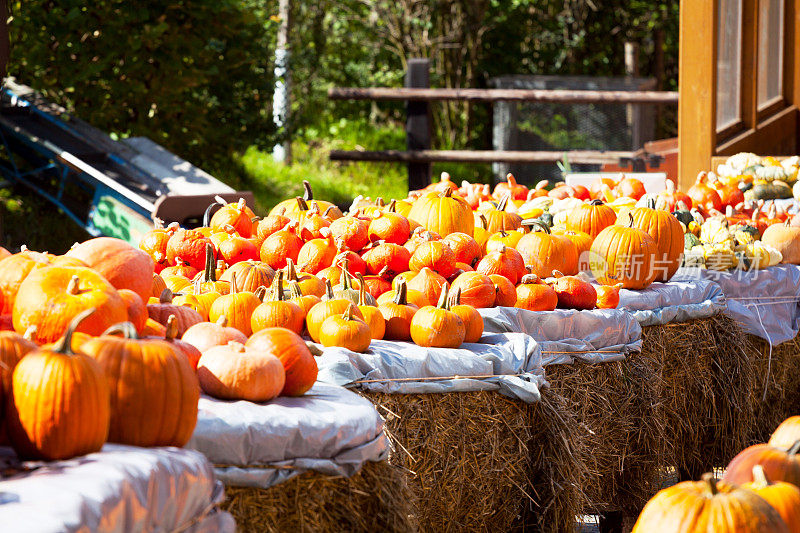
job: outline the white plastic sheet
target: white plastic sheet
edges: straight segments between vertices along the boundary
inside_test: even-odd
[[[409,394],[454,392],[484,390],[497,390],[503,394],[531,403],[540,401],[540,388],[546,384],[543,374],[540,349],[531,337],[518,333],[484,335],[480,343],[465,343],[458,349],[426,348],[407,342],[373,341],[367,353],[357,353],[338,347],[325,348],[322,356],[317,359],[320,370],[318,380],[355,387],[368,391]]]
[[[724,272],[693,268],[679,270],[675,279],[690,280],[704,279],[713,281],[720,287],[727,299],[726,315],[740,323],[747,332],[758,336],[775,345],[794,339],[800,329],[800,265],[779,265],[762,270],[746,271],[736,270]]]
[[[187,446],[203,453],[213,464],[218,477],[228,485],[268,488],[306,471],[311,470],[330,475],[352,476],[368,461],[380,461],[386,458],[388,451],[388,442],[383,430],[383,421],[371,402],[341,387],[318,382],[304,396],[295,398],[283,397],[261,404],[243,401],[223,401],[204,396],[200,399],[197,425],[193,437]]]
[[[80,533],[97,532],[118,533],[135,531],[162,532],[184,531],[196,533],[234,532],[235,526],[232,516],[215,508],[224,496],[222,485],[215,478],[212,468],[203,455],[194,451],[175,448],[144,448],[107,444],[101,452],[69,460],[43,463],[41,468],[18,474],[0,481],[0,530],[4,533]],[[0,448],[0,454],[8,458],[14,454],[9,448]]]
[[[630,312],[642,326],[662,325],[706,318],[726,310],[725,296],[719,285],[706,279],[695,278],[693,279],[674,279],[667,283],[654,283],[646,289],[634,291],[624,289],[620,291],[620,308]]]
[[[541,312],[505,307],[478,309],[484,319],[484,329],[488,332],[503,332],[520,331],[531,336],[541,348],[542,356],[542,365],[557,364],[571,364],[576,358],[591,363],[607,362],[623,360],[627,353],[641,350],[641,327],[631,314],[621,310],[596,310],[588,311],[560,310]]]

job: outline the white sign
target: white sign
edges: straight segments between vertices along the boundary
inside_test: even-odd
[[[625,172],[623,176],[637,179],[642,182],[647,193],[657,193],[666,189],[666,173],[662,172],[652,173],[641,173]],[[577,185],[581,185],[588,188],[596,181],[600,178],[609,178],[615,181],[619,180],[621,172],[608,172],[606,173],[596,172],[594,173],[570,173],[566,175],[566,184],[572,186]]]

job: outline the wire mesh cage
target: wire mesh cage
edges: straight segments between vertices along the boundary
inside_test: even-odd
[[[611,104],[497,101],[493,105],[493,146],[495,150],[565,151],[582,149],[595,150],[636,150],[655,137],[655,107],[651,105],[615,103]],[[656,85],[655,79],[635,77],[545,76],[521,76],[492,77],[489,85],[499,89],[555,89],[624,91],[653,90]],[[495,163],[492,168],[496,178],[501,179],[510,171],[521,182],[530,184],[542,180],[560,176],[557,164],[521,164]],[[572,171],[598,171],[599,164],[573,164]]]

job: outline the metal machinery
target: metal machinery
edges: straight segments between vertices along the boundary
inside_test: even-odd
[[[6,79],[0,97],[0,171],[6,180],[25,185],[60,208],[64,213],[94,236],[103,235],[118,237],[136,245],[144,233],[150,230],[156,217],[168,223],[175,221],[189,227],[198,225],[206,208],[218,196],[230,202],[243,198],[253,207],[253,192],[235,190],[146,138],[138,137],[115,141],[103,132],[70,115],[62,108],[44,99],[30,88]]]

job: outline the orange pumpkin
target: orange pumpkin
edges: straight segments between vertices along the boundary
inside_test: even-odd
[[[525,264],[522,256],[517,250],[503,246],[499,250],[488,253],[480,261],[475,268],[475,271],[489,276],[496,274],[503,276],[514,286],[522,276],[526,274]]]
[[[568,239],[575,245],[578,253],[579,263],[578,268],[580,272],[590,272],[590,257],[589,253],[593,239],[589,234],[580,231],[570,230],[553,229],[552,234],[566,237]]]
[[[271,210],[269,214],[282,213],[286,216],[291,216],[300,214],[317,204],[320,212],[327,213],[327,216],[333,220],[342,217],[342,213],[335,205],[330,202],[319,200],[315,200],[313,190],[310,184],[307,180],[303,180],[304,193],[302,198],[298,197],[280,202]]]
[[[282,229],[292,221],[283,215],[281,210],[281,213],[270,214],[269,216],[265,217],[258,222],[255,233],[257,242],[263,244],[263,241],[272,234]]]
[[[275,356],[281,362],[285,372],[285,384],[279,395],[286,396],[300,396],[306,393],[316,382],[318,371],[316,360],[306,344],[300,336],[284,328],[266,328],[256,333],[247,340],[246,347],[258,353],[265,353]]]
[[[409,270],[410,254],[408,250],[402,246],[391,243],[381,243],[371,248],[363,253],[362,257],[366,264],[368,273],[374,275],[378,275],[390,280],[396,275],[402,272]]]
[[[0,262],[0,291],[3,295],[2,300],[2,314],[11,314],[17,293],[21,284],[31,271],[35,269],[50,265],[52,261],[51,256],[35,252],[25,250],[21,252],[4,258]]]
[[[490,235],[486,241],[485,246],[485,252],[489,253],[500,250],[504,246],[508,248],[515,248],[524,235],[522,231],[518,230],[507,231],[500,231]]]
[[[410,304],[407,299],[407,287],[405,281],[401,281],[398,286],[395,296],[389,301],[384,302],[378,301],[379,309],[385,320],[385,331],[384,338],[388,340],[399,340],[403,341],[411,339],[410,332],[410,326],[412,318],[419,308],[417,305]]]
[[[646,192],[643,184],[640,180],[626,176],[617,183],[616,190],[620,197],[625,197],[632,198],[638,201]]]
[[[465,272],[458,276],[452,283],[451,290],[456,291],[460,289],[461,299],[462,303],[478,308],[486,308],[494,306],[496,295],[496,289],[494,284],[489,277],[479,272]]]
[[[218,255],[227,265],[233,265],[242,261],[257,261],[260,257],[260,247],[256,247],[255,243],[246,238],[234,235],[220,243],[217,247]]]
[[[445,278],[430,268],[423,267],[418,274],[412,277],[407,282],[407,289],[417,291],[423,295],[426,302],[434,302],[438,301],[442,288],[447,282]],[[411,301],[419,305],[420,302],[416,302],[413,300]]]
[[[615,223],[617,216],[613,209],[599,200],[595,200],[580,205],[568,213],[566,219],[566,229],[574,231],[580,231],[589,235],[593,240],[605,228]]]
[[[137,446],[183,446],[188,442],[194,430],[197,419],[197,408],[200,392],[197,378],[188,359],[168,342],[158,339],[140,339],[130,323],[123,323],[112,327],[102,336],[89,340],[81,346],[81,351],[94,358],[105,373],[111,393],[111,422],[108,435],[109,441]],[[123,337],[115,337],[112,333],[122,333]]]
[[[260,249],[260,260],[274,269],[286,267],[288,258],[296,263],[300,250],[303,245],[303,241],[295,232],[291,223],[287,227],[272,234],[264,240]]]
[[[486,222],[486,231],[491,234],[501,231],[506,231],[515,230],[521,227],[522,218],[518,214],[507,211],[507,207],[510,200],[510,193],[505,195],[496,208],[491,208],[483,212]]]
[[[11,392],[11,384],[13,370],[24,355],[37,349],[37,345],[31,341],[13,331],[0,331],[0,384],[5,392]]]
[[[188,328],[203,321],[203,317],[195,310],[186,306],[173,303],[174,294],[168,289],[166,289],[159,298],[159,302],[155,304],[147,304],[147,311],[150,318],[161,324],[166,326],[168,320],[170,316],[176,316],[175,320],[178,330],[178,338],[182,336]]]
[[[722,209],[722,201],[718,193],[708,183],[708,172],[703,171],[698,174],[695,184],[685,192],[691,199],[694,206],[707,212],[712,209],[719,211]]]
[[[331,266],[336,256],[337,251],[331,238],[318,238],[307,241],[300,250],[297,257],[297,266],[299,270],[312,274],[317,274],[323,269]]]
[[[285,385],[285,372],[281,363],[275,356],[265,351],[251,349],[240,343],[231,342],[225,345],[216,346],[204,352],[198,364],[197,376],[204,392],[214,397],[227,400],[243,400],[255,402],[265,402],[277,397]]]
[[[446,283],[436,306],[425,306],[416,311],[410,323],[410,335],[415,344],[425,347],[458,348],[464,341],[466,331],[463,321],[459,316],[448,309],[447,302],[449,288]]]
[[[444,243],[448,245],[454,253],[456,262],[461,262],[474,267],[480,259],[482,254],[481,247],[473,237],[463,233],[455,232],[443,238]]]
[[[139,295],[133,291],[128,289],[119,289],[118,293],[124,302],[126,306],[128,320],[132,323],[138,332],[142,332],[149,316],[146,305]]]
[[[91,308],[98,310],[80,323],[78,330],[93,335],[99,335],[110,325],[127,320],[127,309],[125,303],[113,286],[94,270],[83,267],[58,267],[54,266],[35,269],[25,279],[19,287],[12,313],[14,328],[18,333],[23,333],[31,326],[36,326],[35,341],[42,344],[56,341],[64,334],[71,320],[82,311]]]
[[[551,284],[557,295],[558,299],[558,306],[562,308],[584,310],[594,309],[597,302],[597,294],[592,284],[587,282],[576,276],[564,276],[560,271],[554,271],[553,275],[555,279]]]
[[[712,474],[705,474],[700,482],[686,481],[660,491],[646,504],[632,529],[632,533],[665,532],[704,533],[708,532],[723,533],[788,533],[787,527],[776,510],[763,499],[752,491],[724,482],[715,481]]]
[[[72,352],[72,334],[78,327],[81,321],[91,314],[96,314],[95,310],[87,309],[76,315],[71,322],[61,342],[51,349],[33,350],[20,360],[13,372],[6,419],[10,441],[19,456],[26,459],[60,460],[99,451],[105,442],[109,431],[110,413],[109,388],[102,370],[93,359],[81,353]]]
[[[197,348],[201,353],[214,346],[224,345],[231,341],[243,343],[247,342],[247,336],[237,329],[232,327],[227,327],[227,318],[223,316],[218,318],[216,322],[202,322],[192,326],[182,335],[181,340]]]
[[[139,248],[146,253],[153,259],[155,266],[155,271],[159,272],[164,268],[169,266],[167,258],[166,250],[169,239],[176,230],[180,227],[178,223],[173,223],[165,228],[162,221],[156,219],[155,227],[149,232],[143,236],[139,242]]]
[[[768,479],[761,465],[755,465],[753,469],[753,482],[745,483],[742,487],[753,491],[765,500],[774,508],[789,527],[790,533],[800,533],[800,488],[794,485],[780,481],[774,482]]]
[[[305,311],[292,301],[287,301],[283,284],[283,271],[279,271],[271,297],[266,299],[253,310],[251,317],[251,329],[253,333],[269,327],[284,327],[298,334],[302,333],[305,323]]]
[[[229,267],[220,277],[220,281],[225,281],[230,283],[234,276],[236,280],[236,290],[240,292],[255,292],[259,287],[263,286],[268,289],[272,284],[276,272],[268,265],[259,261],[241,261]]]
[[[329,228],[334,241],[343,249],[358,252],[364,248],[369,242],[368,230],[369,226],[367,222],[361,219],[351,216],[346,216],[332,222]]]
[[[513,174],[508,173],[505,182],[501,182],[496,185],[492,195],[494,198],[499,199],[510,194],[510,197],[515,200],[525,200],[528,195],[528,188],[524,185],[518,184]]]
[[[403,246],[407,249],[409,253],[413,255],[417,248],[424,243],[432,241],[441,241],[442,237],[437,233],[426,230],[420,226],[415,229],[408,240]]]
[[[455,256],[447,244],[439,240],[423,242],[415,251],[409,262],[409,268],[413,271],[419,271],[423,268],[428,267],[445,278],[449,277],[452,273],[455,267]]]
[[[452,188],[447,188],[443,193],[434,192],[425,194],[415,201],[408,216],[409,219],[418,223],[426,229],[435,232],[444,237],[451,233],[458,232],[472,236],[474,226],[471,207],[462,198],[452,195]]]
[[[290,288],[291,300],[299,306],[303,311],[304,317],[305,317],[310,309],[315,305],[321,301],[321,297],[311,294],[303,294],[302,290],[297,282],[293,281],[289,283]]]
[[[151,290],[149,296],[158,298],[167,287],[163,277],[160,275],[154,273],[152,281]],[[146,304],[146,300],[142,299],[144,300]]]
[[[186,356],[193,370],[196,371],[201,352],[195,346],[177,338],[177,325],[174,315],[167,322],[165,329],[165,333],[164,340],[171,344],[176,351]],[[161,338],[159,335],[157,338]]]
[[[220,317],[225,316],[230,326],[237,329],[247,336],[252,333],[251,320],[252,315],[255,309],[262,303],[261,299],[264,289],[259,289],[259,294],[248,292],[239,292],[234,290],[235,282],[235,274],[231,282],[232,289],[229,294],[223,295],[216,299],[209,310],[209,320],[213,322],[217,321]]]
[[[372,339],[379,340],[383,339],[385,332],[386,325],[383,317],[374,300],[368,302],[364,279],[362,275],[358,273],[359,283],[359,290],[358,309],[362,314],[365,323],[369,326]]]
[[[523,258],[525,266],[530,267],[530,271],[541,278],[549,277],[553,270],[558,270],[567,275],[578,274],[578,252],[574,243],[565,237],[551,234],[550,229],[543,224],[533,223],[532,231],[521,238],[516,248]]]
[[[352,301],[342,298],[335,298],[329,282],[327,283],[326,298],[309,310],[306,317],[306,326],[310,337],[316,342],[320,342],[320,329],[324,321],[331,316],[340,315],[345,312]],[[354,316],[364,319],[357,307],[353,313]]]
[[[632,212],[633,226],[648,233],[657,244],[657,254],[654,266],[657,273],[655,281],[668,282],[680,266],[684,247],[684,231],[679,221],[669,212],[655,209],[655,202],[650,200],[647,207],[635,208]]]
[[[170,264],[174,265],[178,263],[178,259],[199,271],[203,269],[205,264],[206,246],[211,242],[200,230],[192,230],[178,229],[170,238],[167,245],[167,259]]]
[[[240,198],[238,202],[234,203],[226,203],[219,209],[214,214],[207,225],[214,231],[220,231],[227,226],[231,226],[241,237],[248,238],[253,234],[253,220],[255,216],[254,212],[247,206],[244,199]],[[209,209],[214,205],[219,204],[212,204]]]
[[[293,260],[288,259],[286,269],[285,268],[287,282],[291,283],[293,282],[298,284],[303,294],[321,297],[325,294],[325,283],[313,274],[297,272]]]
[[[769,439],[768,444],[774,447],[789,449],[795,442],[800,441],[800,416],[792,416],[783,421],[778,427]]]
[[[449,303],[449,310],[461,318],[465,328],[464,342],[474,343],[479,342],[484,330],[484,324],[483,319],[479,312],[472,306],[461,304],[461,294],[459,288],[455,292],[451,293],[451,299]]]
[[[355,352],[363,352],[367,350],[371,342],[371,331],[368,325],[360,318],[354,316],[354,313],[357,308],[354,304],[350,303],[347,308],[341,316],[337,314],[329,317],[321,324],[319,335],[320,341],[325,347],[335,346],[342,347]]]
[[[619,292],[622,287],[622,284],[617,284],[612,286],[602,285],[596,287],[597,298],[597,302],[596,304],[597,308],[606,309],[614,309],[618,307],[620,300]]]
[[[407,218],[394,212],[380,211],[376,211],[369,224],[368,235],[370,241],[374,242],[378,240],[402,245],[409,239],[411,230],[409,222]]]
[[[530,274],[523,277],[516,289],[517,299],[514,307],[516,307],[533,311],[550,311],[555,310],[558,304],[558,297],[554,289],[534,274]]]
[[[615,285],[620,282],[626,289],[643,289],[650,285],[655,279],[658,273],[655,267],[658,251],[658,245],[649,234],[633,226],[633,217],[630,213],[627,226],[616,225],[610,226],[602,231],[594,241],[591,248],[592,258],[590,266],[598,282],[607,285]]]
[[[504,276],[496,274],[492,274],[488,276],[494,284],[496,292],[495,297],[494,307],[514,307],[517,296],[515,286]]]
[[[109,237],[98,237],[84,242],[73,247],[66,255],[80,260],[99,273],[117,289],[129,289],[135,292],[144,300],[150,296],[155,263],[147,253],[132,246],[123,240]]]
[[[726,469],[723,480],[730,483],[740,484],[753,481],[752,470],[755,465],[761,465],[771,481],[784,481],[800,487],[800,459],[796,455],[800,447],[800,441],[796,441],[788,450],[774,447],[767,444],[759,444],[748,447],[731,460]]]

